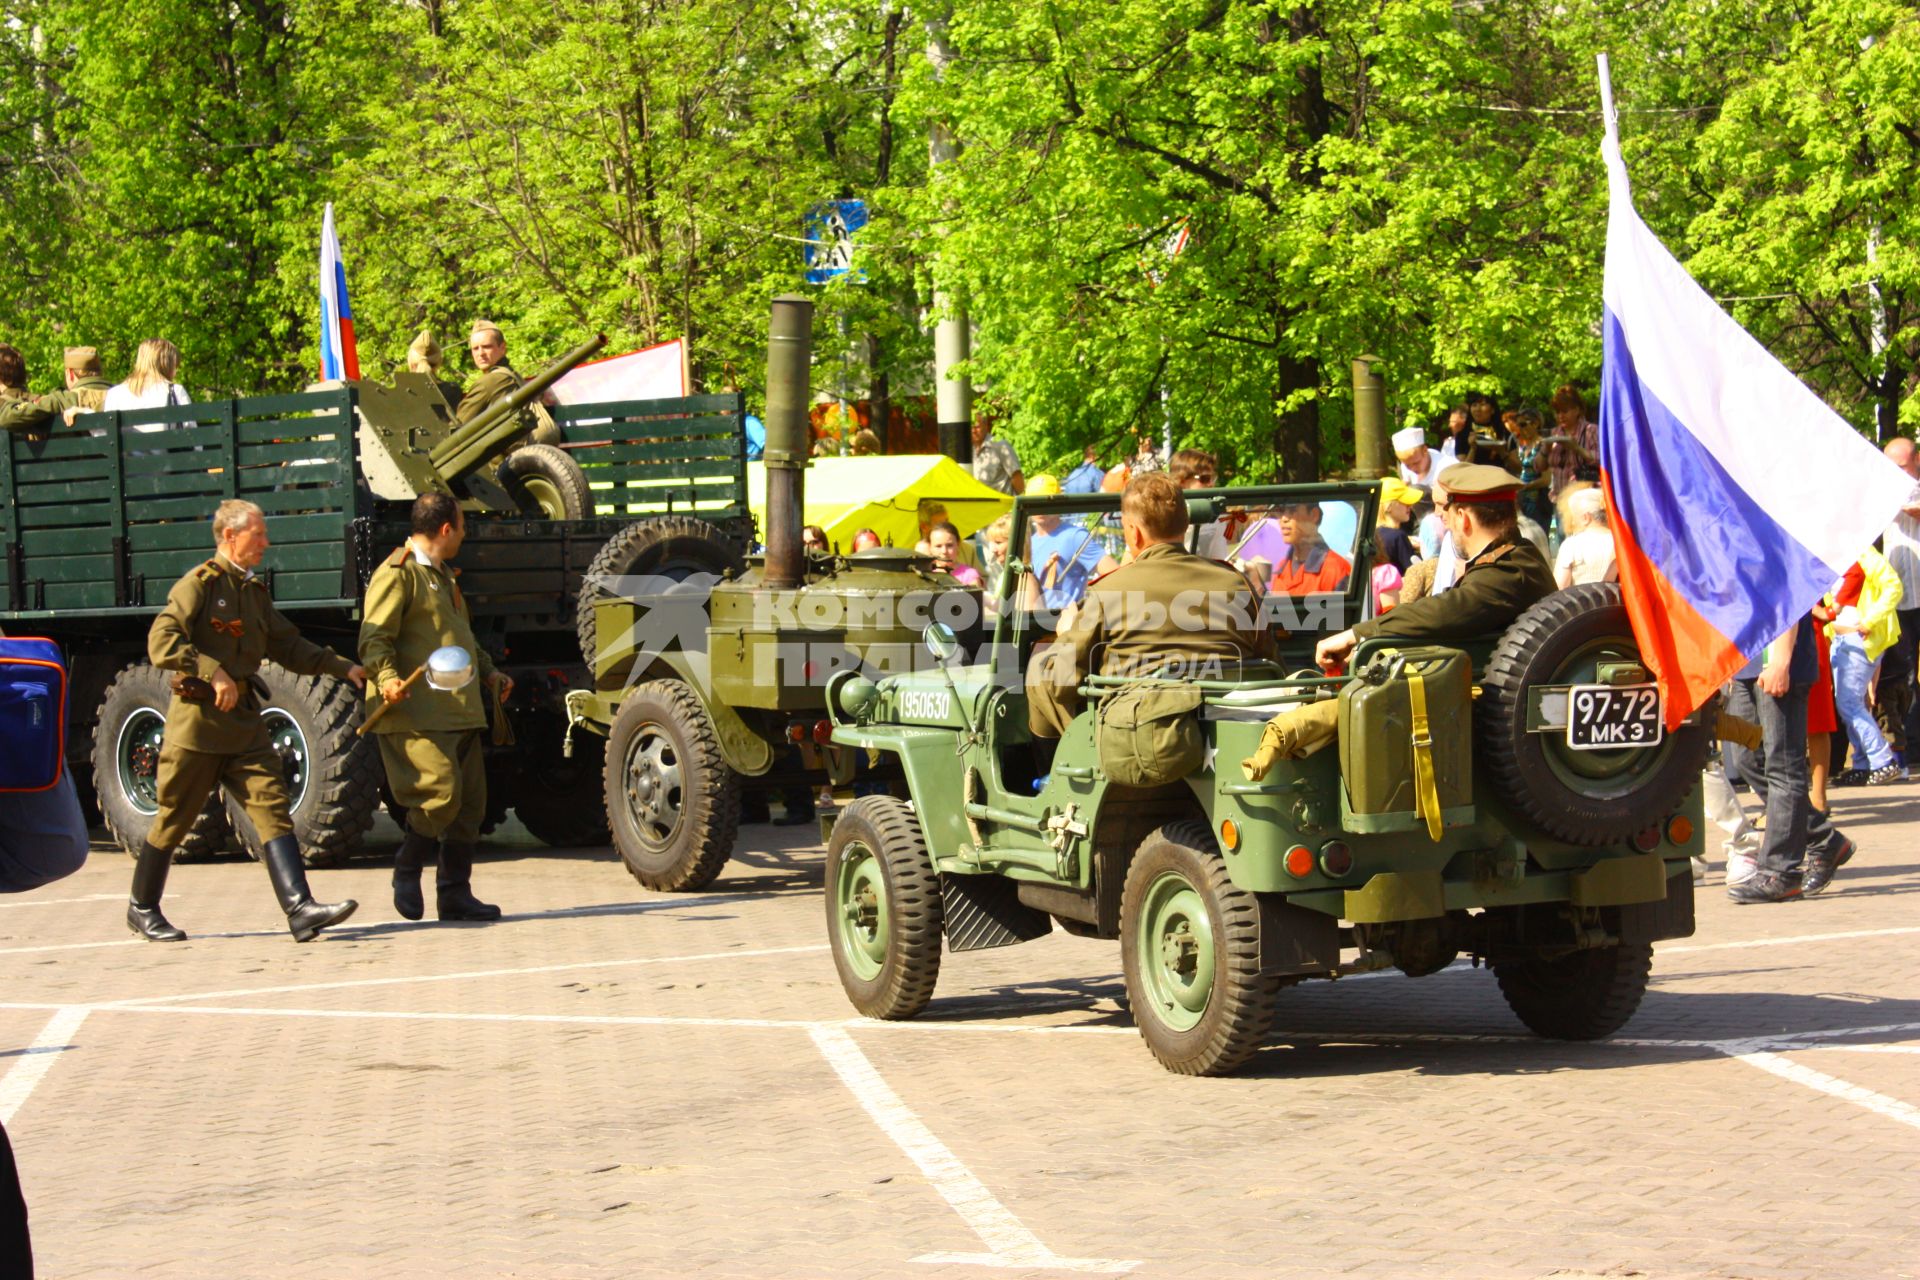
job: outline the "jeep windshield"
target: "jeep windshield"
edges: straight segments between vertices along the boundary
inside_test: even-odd
[[[1273,629],[1288,665],[1310,661],[1315,641],[1371,616],[1371,571],[1375,556],[1374,521],[1379,495],[1377,486],[1348,483],[1193,490],[1186,492],[1189,520],[1185,549],[1239,568],[1257,600],[1263,624]],[[1090,583],[1127,561],[1118,493],[1015,499],[1007,571],[1001,582],[988,585],[1002,601],[995,645],[1029,643],[1071,623]]]

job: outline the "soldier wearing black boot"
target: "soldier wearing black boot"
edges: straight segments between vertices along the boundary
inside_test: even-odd
[[[324,904],[313,902],[289,814],[289,798],[279,758],[271,748],[252,677],[266,658],[297,674],[334,676],[365,685],[364,668],[302,637],[274,605],[264,583],[253,575],[269,544],[263,515],[255,504],[230,499],[219,506],[213,520],[218,554],[176,582],[149,633],[149,657],[155,668],[176,672],[156,778],[157,812],[136,861],[127,916],[131,931],[151,941],[180,941],[187,936],[165,919],[159,907],[175,847],[185,836],[215,786],[225,786],[239,798],[265,843],[262,857],[294,938],[302,943],[351,915],[357,903]]]
[[[446,494],[425,494],[412,505],[409,541],[378,566],[369,581],[358,645],[372,678],[368,687],[369,713],[383,700],[390,707],[369,730],[376,736],[391,791],[407,812],[405,840],[396,858],[392,884],[396,912],[413,921],[424,915],[421,870],[437,861],[436,910],[442,921],[490,921],[500,919],[500,907],[477,900],[471,892],[473,854],[487,810],[482,733],[489,724],[479,686],[487,684],[504,704],[514,684],[478,645],[454,575],[445,564],[459,551],[466,527],[458,504]],[[457,646],[472,654],[479,681],[454,690],[410,696],[406,680],[437,648]]]

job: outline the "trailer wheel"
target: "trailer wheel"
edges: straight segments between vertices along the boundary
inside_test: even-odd
[[[361,718],[361,694],[350,683],[327,676],[299,676],[269,662],[258,672],[269,693],[262,712],[273,747],[282,760],[289,792],[292,826],[308,866],[335,866],[358,849],[382,803],[382,768],[375,742],[354,733]],[[226,797],[227,814],[242,847],[257,860],[263,844],[244,808],[231,796]]]
[[[514,500],[524,514],[559,520],[589,519],[594,513],[593,497],[584,470],[564,451],[550,444],[529,444],[514,450],[500,464],[497,477],[501,485]]]
[[[658,680],[635,686],[623,701],[611,727],[606,752],[604,792],[614,843],[631,873],[647,888],[668,892],[698,890],[714,880],[732,853],[739,823],[742,779],[726,764],[711,721],[695,692],[678,680]]]
[[[583,576],[576,603],[576,630],[583,659],[592,670],[598,653],[594,603],[603,593],[603,583],[628,576],[662,578],[678,582],[700,572],[718,577],[743,572],[745,563],[733,541],[717,527],[701,519],[673,516],[641,520],[622,528],[597,551]]]
[[[131,855],[137,855],[157,811],[155,792],[158,762],[166,713],[171,701],[170,675],[142,662],[125,667],[107,687],[101,701],[93,736],[92,769],[96,800],[104,822],[118,844]],[[233,851],[235,843],[220,796],[216,790],[172,856],[176,862],[205,861]]]

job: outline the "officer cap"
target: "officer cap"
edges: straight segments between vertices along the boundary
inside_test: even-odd
[[[1456,503],[1512,503],[1516,498],[1522,483],[1520,479],[1500,467],[1486,464],[1457,463],[1443,470],[1437,478],[1439,484],[1445,489],[1450,501]]]

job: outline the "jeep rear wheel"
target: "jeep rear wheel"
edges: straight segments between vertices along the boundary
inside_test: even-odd
[[[867,1017],[892,1020],[909,1018],[921,1011],[932,997],[940,969],[942,904],[939,877],[932,864],[916,817],[905,803],[889,796],[868,796],[855,800],[835,822],[826,864],[826,910],[830,947],[843,987],[854,1006]]]
[[[1170,1071],[1192,1075],[1223,1075],[1240,1065],[1261,1046],[1273,1017],[1279,982],[1260,973],[1259,908],[1255,895],[1234,885],[1208,829],[1198,822],[1182,821],[1157,829],[1142,842],[1128,870],[1121,902],[1121,949],[1127,996],[1138,1027],[1151,1052]]]
[[[1621,1028],[1636,1012],[1648,986],[1653,950],[1651,943],[1585,949],[1558,956],[1524,953],[1491,961],[1503,997],[1524,1025],[1541,1037],[1568,1040],[1591,1040],[1606,1037]]]
[[[698,890],[714,880],[732,854],[740,817],[741,781],[722,755],[711,719],[694,691],[679,680],[659,680],[638,685],[624,697],[610,730],[606,748],[604,794],[614,843],[632,875],[647,888],[668,892]]]

